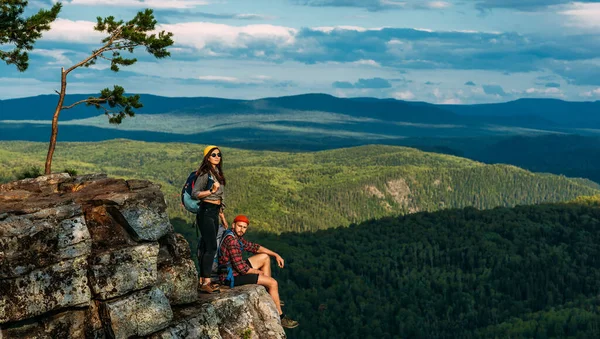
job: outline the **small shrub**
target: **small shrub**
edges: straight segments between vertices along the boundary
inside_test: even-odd
[[[70,168],[66,168],[61,172],[67,173],[71,176],[74,177],[72,176],[77,176],[78,172],[76,169]]]
[[[20,180],[28,178],[36,178],[42,175],[43,171],[42,171],[41,167],[34,166],[30,166],[30,167],[24,169],[19,172],[17,172],[15,176],[16,176],[17,180]]]
[[[241,338],[244,339],[251,339],[252,337],[252,330],[251,328],[247,328],[247,329],[241,332]]]

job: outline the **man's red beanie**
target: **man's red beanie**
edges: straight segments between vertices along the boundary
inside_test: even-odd
[[[249,225],[250,223],[248,218],[244,215],[239,215],[235,217],[234,222],[235,223],[240,222],[244,222]]]

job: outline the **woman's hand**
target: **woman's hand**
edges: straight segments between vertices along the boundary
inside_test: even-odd
[[[216,193],[214,192],[218,191],[219,187],[220,187],[220,183],[215,181],[213,184],[213,185],[210,190],[211,192],[212,193]]]
[[[220,219],[224,229],[228,229],[229,227],[228,223],[227,222],[226,218],[222,210],[222,208],[219,214]]]

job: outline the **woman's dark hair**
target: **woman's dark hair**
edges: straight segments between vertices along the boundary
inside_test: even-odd
[[[204,158],[197,172],[198,175],[200,176],[210,172],[214,177],[216,177],[220,184],[226,185],[226,180],[222,168],[222,157],[220,161],[216,166],[217,170],[216,173],[212,165],[209,160],[209,158],[214,150],[219,148],[212,148],[207,154]]]

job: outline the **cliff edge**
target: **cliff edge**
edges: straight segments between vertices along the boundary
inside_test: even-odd
[[[120,338],[137,337],[160,338],[285,338],[275,306],[263,287],[254,285],[237,288],[214,295],[199,295],[197,289],[197,271],[191,258],[189,245],[181,235],[174,232],[167,215],[165,200],[159,186],[148,181],[115,179],[102,175],[71,176],[67,174],[56,174],[0,185],[0,338]]]

